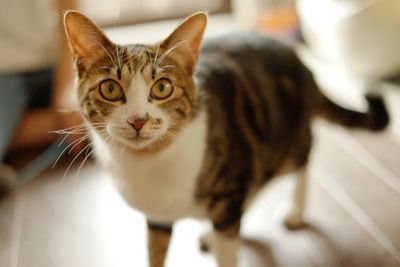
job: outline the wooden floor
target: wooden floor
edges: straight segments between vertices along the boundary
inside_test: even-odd
[[[244,219],[242,232],[241,267],[400,267],[400,142],[399,127],[392,128],[380,135],[357,131],[352,132],[318,120],[315,124],[315,143],[311,159],[308,204],[306,217],[307,225],[305,229],[293,232],[286,230],[281,222],[289,207],[294,180],[292,176],[283,177],[261,193]],[[63,179],[64,170],[50,171],[21,188],[0,202],[0,267],[145,267],[147,254],[144,218],[141,214],[127,207],[114,190],[106,173],[98,165],[92,164],[83,168],[78,176],[73,168]],[[191,220],[184,220],[176,228],[169,255],[167,267],[216,267],[211,255],[199,253],[198,240],[204,225]]]
[[[317,122],[315,129],[316,138],[310,166],[310,185],[306,220],[308,224],[306,229],[293,232],[286,230],[282,225],[282,219],[289,206],[293,181],[293,176],[283,177],[262,192],[244,219],[241,266],[312,267],[376,267],[400,267],[400,143],[396,136],[386,133],[375,135],[363,132],[350,132],[323,122]],[[64,179],[62,170],[49,172],[28,184],[0,202],[0,267],[111,267],[146,266],[145,233],[144,218],[137,212],[127,207],[115,192],[105,172],[98,166],[91,164],[83,169],[78,177],[75,169],[70,171]],[[199,253],[197,239],[204,225],[194,221],[186,220],[178,224],[172,244],[167,266],[215,266],[212,256]]]

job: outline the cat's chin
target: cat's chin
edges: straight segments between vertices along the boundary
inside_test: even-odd
[[[136,153],[144,153],[146,154],[159,152],[171,144],[174,139],[169,137],[168,132],[159,131],[151,133],[147,132],[138,135],[128,131],[118,131],[110,126],[104,135],[101,139],[106,140],[110,140],[110,146],[113,147],[113,143],[119,144],[119,146],[124,146],[128,149]],[[177,134],[176,128],[173,133]]]
[[[114,136],[115,139],[122,145],[124,145],[134,150],[141,150],[145,149],[149,146],[154,142],[154,138],[152,137],[148,137],[138,136],[126,138],[124,137]]]
[[[113,136],[115,141],[121,145],[122,146],[126,146],[126,148],[128,148],[133,152],[141,154],[151,154],[159,152],[164,149],[173,142],[172,141],[171,139],[161,138],[155,136],[149,137],[129,137]]]

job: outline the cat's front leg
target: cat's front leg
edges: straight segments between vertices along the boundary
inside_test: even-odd
[[[233,237],[226,235],[222,232],[217,231],[214,235],[215,254],[217,262],[219,267],[237,267],[237,259],[238,259],[237,255],[240,242],[239,236]]]
[[[240,238],[239,233],[240,223],[238,223],[238,226],[231,227],[227,229],[216,229],[214,226],[213,237],[213,250],[219,267],[237,267],[238,255],[239,248],[240,244]]]
[[[285,226],[289,229],[296,229],[300,228],[304,226],[304,222],[303,218],[305,206],[306,198],[307,176],[307,168],[304,166],[298,170],[296,184],[294,192],[292,207],[290,213],[286,217],[284,222]]]
[[[223,187],[209,194],[209,201],[206,206],[208,209],[208,219],[211,221],[213,228],[211,243],[209,243],[211,250],[213,251],[219,267],[237,267],[238,253],[241,239],[240,238],[241,217],[244,211],[244,200],[247,195],[245,191],[242,187],[233,189],[229,187],[227,187],[228,183],[225,183]]]
[[[167,225],[159,224],[147,221],[148,235],[148,243],[149,263],[149,267],[164,267],[164,264],[167,253],[170,240],[172,233],[172,225]]]

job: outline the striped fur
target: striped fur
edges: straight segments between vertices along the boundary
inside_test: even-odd
[[[205,42],[198,66],[199,87],[204,90],[202,102],[209,110],[209,126],[208,149],[204,170],[207,175],[200,179],[197,191],[197,199],[207,205],[216,228],[223,229],[231,227],[237,230],[243,210],[243,205],[252,187],[262,185],[277,174],[283,167],[289,164],[295,169],[306,164],[311,144],[310,120],[313,109],[314,88],[309,86],[311,76],[291,50],[281,44],[266,37],[252,33],[243,35],[227,36]]]
[[[300,181],[296,194],[297,207],[287,225],[294,228],[300,222],[304,203],[306,167],[312,142],[311,123],[313,115],[319,115],[346,126],[380,130],[386,126],[388,118],[383,102],[379,97],[368,97],[371,109],[364,114],[343,109],[326,98],[318,89],[311,73],[301,62],[290,47],[261,34],[249,33],[228,35],[204,42],[199,58],[198,52],[205,23],[205,14],[198,14],[188,18],[165,40],[154,45],[116,45],[109,41],[91,21],[77,12],[66,14],[66,26],[71,46],[75,56],[79,76],[78,83],[78,93],[83,114],[91,126],[99,158],[111,171],[118,189],[130,205],[143,211],[149,220],[149,245],[152,267],[162,267],[171,233],[171,225],[177,220],[187,217],[207,218],[211,221],[216,232],[215,239],[219,267],[234,267],[240,221],[250,198],[270,180],[283,172],[299,170]],[[105,100],[99,93],[100,83],[106,79],[113,79],[121,85],[125,96],[115,103]],[[133,129],[126,123],[126,117],[135,112],[149,116],[144,129],[151,141],[132,138]],[[159,78],[167,78],[172,82],[174,89],[172,96],[160,101],[151,97],[150,88]],[[233,256],[227,260],[226,255]]]

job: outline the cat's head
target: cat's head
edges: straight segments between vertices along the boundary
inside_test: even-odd
[[[65,14],[65,26],[68,39],[76,64],[78,75],[78,97],[83,114],[90,124],[104,140],[112,142],[117,141],[137,151],[158,151],[174,141],[182,128],[191,120],[196,109],[197,97],[197,89],[193,75],[207,19],[205,13],[198,13],[189,17],[174,30],[165,40],[153,45],[118,45],[110,41],[100,29],[87,17],[77,11],[70,11]]]

